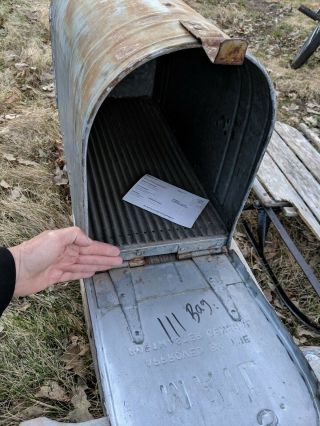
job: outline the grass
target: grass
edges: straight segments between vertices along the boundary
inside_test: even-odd
[[[55,186],[53,179],[56,166],[62,162],[60,144],[60,138],[54,94],[43,90],[43,86],[52,83],[52,69],[47,10],[49,4],[48,0],[34,1],[21,0],[15,1],[2,0],[0,6],[0,26],[4,27],[6,36],[0,39],[0,181],[4,181],[6,187],[0,184],[0,242],[5,245],[14,245],[47,229],[59,228],[70,225],[71,210],[68,189]],[[91,403],[90,411],[96,418],[102,415],[90,354],[87,350],[82,356],[81,349],[87,342],[86,329],[82,312],[79,283],[70,283],[32,297],[13,302],[0,321],[0,425],[15,425],[26,419],[44,415],[61,420],[70,420],[69,415],[74,408],[70,400],[79,386],[85,387],[87,396]],[[60,401],[37,397],[38,390],[52,379],[64,389],[68,401]],[[67,362],[69,347],[76,351],[72,363]],[[18,193],[16,200],[12,195],[14,190]],[[72,347],[75,338],[77,343]]]
[[[86,344],[86,337],[78,283],[61,286],[50,292],[28,298],[28,301],[21,301],[14,303],[6,314],[2,322],[1,343],[1,361],[0,396],[1,406],[0,425],[15,424],[28,417],[28,413],[47,416],[67,421],[72,408],[70,401],[62,402],[37,397],[40,387],[52,380],[60,385],[64,390],[67,396],[71,397],[79,385],[86,385],[88,398],[92,400],[91,412],[96,416],[100,416],[101,412],[91,360],[89,354],[74,360],[74,366],[80,367],[76,372],[67,368],[64,359],[72,340],[76,337],[80,346]]]
[[[70,224],[70,201],[67,187],[57,187],[52,180],[56,166],[63,164],[54,94],[42,89],[53,82],[48,21],[48,0],[1,0],[0,7],[0,182],[4,181],[6,185],[0,184],[0,244],[14,245],[46,229],[63,227]],[[87,397],[91,403],[90,412],[95,417],[102,415],[90,353],[84,348],[88,346],[78,282],[62,285],[38,295],[13,302],[0,322],[0,425],[16,425],[22,420],[43,415],[68,422],[73,406],[70,400],[79,386],[86,388]],[[288,64],[314,24],[295,10],[300,3],[296,0],[279,2],[244,0],[230,2],[225,0],[188,0],[189,4],[213,21],[230,35],[244,37],[249,40],[251,50],[267,67],[275,83],[279,103],[278,118],[294,126],[309,116],[310,105],[320,104],[319,69],[319,52],[312,57],[307,65],[294,72]],[[285,248],[271,228],[267,245],[268,256],[286,289],[306,313],[318,322],[320,314],[319,303]],[[240,223],[236,235],[238,243],[267,296],[294,336],[301,342],[301,327],[281,305],[270,287],[270,281],[246,238]],[[308,260],[320,275],[319,243],[298,219],[284,219],[294,239]],[[63,401],[37,396],[39,391],[49,381],[55,381],[62,387],[66,397]],[[319,338],[307,335],[305,343],[320,344]],[[312,115],[313,126],[319,128],[319,115]],[[316,10],[317,2],[309,0],[308,5]],[[254,225],[254,218],[248,213],[250,222]]]

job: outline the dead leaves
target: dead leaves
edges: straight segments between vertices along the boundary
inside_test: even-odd
[[[306,116],[302,118],[304,122],[308,125],[312,127],[317,127],[318,123],[318,118],[314,116]]]
[[[1,13],[0,16],[0,37],[6,37],[8,33],[8,31],[5,24],[6,24],[6,20],[5,15],[4,17]]]
[[[0,122],[10,121],[15,119],[19,117],[21,115],[15,114],[4,114],[0,116]]]
[[[299,346],[304,345],[307,341],[308,340],[304,337],[300,338],[295,338],[297,337],[293,336],[293,340],[296,345]]]
[[[24,14],[27,19],[29,23],[33,24],[39,20],[38,12],[36,11],[26,11],[28,12],[24,12],[26,13]]]
[[[17,62],[19,63],[15,63],[14,67],[19,71],[21,71],[26,69],[30,66],[26,63],[22,62]]]
[[[18,303],[15,303],[15,311],[21,312],[25,312],[31,307],[31,303],[28,302],[27,299],[23,298],[21,302],[20,299]]]
[[[44,92],[53,92],[54,90],[54,84],[52,83],[41,87]]]
[[[4,114],[3,117],[4,120],[9,120],[12,115],[14,119],[17,117],[17,114],[5,114],[6,111],[14,109],[16,105],[21,99],[21,93],[17,88],[13,88],[11,93],[6,97],[4,99],[0,106],[0,114]]]
[[[5,179],[1,179],[0,184],[0,189],[7,194],[8,201],[13,202],[23,202],[23,203],[28,201],[29,192],[27,190],[23,189],[18,185],[14,186],[6,181]],[[10,163],[16,165],[18,164],[29,167],[38,167],[38,163],[34,162],[34,161],[22,159],[18,158],[11,154],[6,153],[3,154],[3,158]]]
[[[67,348],[64,354],[61,359],[64,364],[64,369],[72,371],[76,374],[81,377],[85,377],[87,368],[86,365],[86,355],[88,355],[90,350],[88,343],[83,343],[79,337],[75,336],[71,336],[71,344]]]
[[[14,201],[25,202],[27,201],[27,199],[24,195],[19,187],[14,187],[11,191],[8,197],[9,201],[16,202]]]
[[[311,330],[306,328],[302,326],[298,326],[293,337],[294,342],[299,346],[305,345],[306,344],[310,345],[311,344],[310,340],[315,339],[319,339],[320,335],[316,333]]]
[[[64,154],[64,148],[62,143],[61,140],[56,140],[55,143],[56,158],[55,161],[56,166],[55,175],[53,180],[56,185],[59,186],[63,186],[68,185],[69,182],[68,175],[65,163]]]
[[[87,398],[87,396],[85,392],[86,387],[77,387],[76,391],[71,400],[72,405],[74,406],[74,410],[70,412],[69,417],[70,421],[75,422],[81,422],[88,421],[93,419],[93,416],[90,414],[89,409],[91,405]]]
[[[4,189],[5,190],[10,190],[8,197],[9,201],[15,202],[16,201],[22,202],[26,202],[27,200],[26,196],[23,193],[23,192],[19,186],[11,187],[13,186],[8,183],[3,178],[0,183],[0,187]],[[2,154],[4,159],[13,164],[14,163],[23,165],[29,167],[36,167],[39,165],[35,162],[30,160],[20,159],[9,153]]]
[[[64,369],[71,371],[81,378],[85,378],[87,374],[87,358],[90,352],[89,345],[83,342],[82,338],[75,335],[70,336],[70,341],[71,341],[61,359],[64,364]],[[71,403],[75,409],[69,413],[69,419],[74,422],[78,422],[92,420],[93,418],[89,411],[91,405],[87,398],[86,392],[87,386],[77,386],[71,399]]]
[[[269,302],[272,302],[273,298],[273,294],[271,290],[270,289],[267,289],[263,290],[263,292],[265,296]]]
[[[7,189],[11,188],[11,185],[6,182],[5,180],[1,180],[0,185],[2,188]]]
[[[310,116],[308,117],[301,118],[309,124],[315,127],[320,124],[319,118],[320,114],[320,104],[316,102],[307,102],[306,105],[306,110],[309,115],[310,113]]]
[[[47,98],[55,98],[55,85],[53,82],[53,74],[45,72],[43,72],[40,78],[41,82],[41,88],[43,92],[45,92]]]
[[[4,29],[6,20],[4,16],[1,14],[0,15],[0,30]]]
[[[51,381],[45,385],[41,387],[39,392],[35,395],[38,398],[46,398],[51,400],[63,402],[67,402],[70,401],[70,397],[68,397],[65,391],[57,382]]]
[[[3,158],[8,161],[14,163],[18,163],[22,165],[31,166],[38,166],[38,163],[34,162],[34,161],[17,158],[13,155],[8,153],[4,153],[6,154],[3,154]]]
[[[85,386],[79,386],[74,389],[72,396],[69,396],[64,388],[54,381],[50,381],[40,388],[40,389],[35,396],[36,398],[47,399],[58,402],[65,403],[71,403],[74,409],[69,413],[69,420],[73,422],[82,422],[94,419],[93,418],[89,411],[91,404],[88,400],[85,390],[88,388]],[[30,407],[31,412],[38,407],[36,406],[34,407]]]
[[[42,416],[45,412],[44,408],[37,405],[26,408],[21,413],[22,418],[25,420],[36,418]]]
[[[64,186],[68,185],[69,181],[64,159],[64,153],[62,145],[59,140],[56,144],[56,157],[57,157],[55,161],[56,167],[54,174],[53,181],[57,186]],[[2,158],[13,165],[20,164],[29,167],[38,167],[39,165],[37,162],[30,160],[19,158],[10,153],[3,153]],[[12,192],[8,198],[12,201],[18,201],[16,200],[24,201],[22,194],[19,188],[13,188]],[[11,185],[4,180],[1,180],[0,186],[4,189],[10,189]],[[39,150],[39,157],[46,159],[47,155],[43,150]]]
[[[54,183],[58,186],[68,185],[69,181],[66,169],[64,166],[62,169],[58,166],[56,168],[55,175],[53,179]]]
[[[319,338],[319,334],[316,333],[311,330],[308,329],[301,326],[299,326],[297,330],[297,334],[299,337],[304,336],[314,338]]]
[[[5,154],[7,153],[3,154],[3,158],[10,162],[16,162],[16,157],[11,154]]]
[[[30,65],[26,62],[16,62],[12,68],[13,74],[18,85],[20,92],[29,92],[35,96],[39,93],[38,89],[42,83],[41,75],[41,71],[38,67]]]
[[[23,165],[30,166],[38,166],[38,164],[36,162],[29,160],[18,159],[18,163]]]
[[[41,398],[64,403],[72,403],[73,409],[69,415],[69,419],[74,422],[81,422],[94,419],[93,418],[89,411],[91,405],[88,399],[85,391],[88,389],[84,380],[83,379],[87,374],[86,357],[89,353],[89,345],[83,342],[82,338],[74,335],[70,336],[70,342],[61,358],[62,363],[65,369],[79,376],[77,380],[78,384],[73,390],[68,392],[65,388],[55,381],[52,380],[45,383],[36,394],[36,398]]]
[[[65,165],[64,152],[64,148],[61,140],[56,140],[55,142],[56,160],[55,159],[56,166],[60,168],[61,169],[63,169]]]

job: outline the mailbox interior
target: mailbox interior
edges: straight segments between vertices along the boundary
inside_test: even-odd
[[[103,103],[95,119],[89,139],[87,169],[88,173],[89,225],[92,237],[121,246],[124,257],[129,259],[140,254],[149,255],[208,249],[219,251],[228,241],[251,184],[255,171],[268,140],[273,114],[269,82],[259,67],[247,58],[243,66],[228,66],[212,65],[202,49],[193,48],[172,53],[151,60],[133,71],[117,85]],[[208,198],[210,202],[191,230],[182,227],[122,201],[122,196],[145,174],[149,174],[196,194]]]

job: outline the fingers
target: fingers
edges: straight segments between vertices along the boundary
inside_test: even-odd
[[[79,255],[76,263],[78,264],[85,265],[108,265],[113,264],[117,266],[121,264],[122,263],[122,259],[118,256],[111,256],[113,257],[108,256],[88,255]]]
[[[86,264],[80,263],[70,264],[63,266],[62,264],[61,269],[65,272],[92,272],[105,271],[111,268],[116,266],[120,266],[122,263],[122,258],[118,257],[111,257],[113,258],[108,258],[103,262],[99,264]]]
[[[78,245],[76,246],[82,247],[89,246],[92,242],[92,241],[80,228],[76,227],[72,227],[69,232],[72,234],[73,232],[74,237],[73,244]],[[66,232],[68,229],[69,228],[66,228]],[[70,236],[71,239],[71,235],[70,234]]]
[[[120,252],[119,248],[118,248],[110,244],[91,240],[79,227],[71,227],[63,229],[54,231],[50,231],[50,233],[60,240],[65,246],[74,244],[80,248],[80,254],[87,255],[113,256],[119,256]]]
[[[67,272],[63,274],[61,278],[61,282],[72,281],[81,279],[90,278],[94,275],[94,272],[77,272],[75,273]]]
[[[66,246],[69,245],[74,244],[80,247],[84,247],[89,246],[92,242],[92,240],[78,227],[73,226],[75,227],[70,227],[58,230],[52,231],[51,230],[49,234],[53,236],[59,240],[62,244]]]
[[[107,256],[119,256],[120,252],[119,248],[109,244],[101,242],[96,241],[92,241],[90,245],[86,247],[80,247],[79,255],[88,255]]]
[[[110,269],[115,266],[116,266],[116,264],[110,265],[76,265],[78,264],[74,265],[68,266],[68,270],[65,271],[62,275],[60,281],[63,282],[77,280],[81,279],[90,278],[95,275],[96,272],[100,272],[109,270]],[[123,259],[119,258],[118,262],[119,266],[122,262],[122,260]]]

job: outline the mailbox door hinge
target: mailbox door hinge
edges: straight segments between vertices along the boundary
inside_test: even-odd
[[[207,256],[229,252],[226,246],[217,248],[204,250],[193,251],[189,252],[180,252],[171,254],[151,256],[147,257],[137,257],[130,260],[124,265],[131,268],[154,264],[159,264],[178,261],[184,260],[191,259],[203,256]]]

